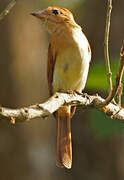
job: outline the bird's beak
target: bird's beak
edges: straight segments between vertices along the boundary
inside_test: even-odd
[[[40,12],[33,12],[30,14],[42,20],[44,20],[46,16],[44,12],[42,11],[38,11]]]

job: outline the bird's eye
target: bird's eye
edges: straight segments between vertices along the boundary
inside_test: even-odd
[[[55,8],[52,12],[56,15],[60,14],[60,11],[56,9]]]

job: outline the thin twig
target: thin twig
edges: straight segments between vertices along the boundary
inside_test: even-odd
[[[118,89],[118,104],[121,108],[121,99],[123,92],[123,84],[121,82]]]
[[[112,90],[109,95],[106,99],[101,105],[102,107],[105,106],[111,102],[116,95],[118,91],[118,89],[121,85],[122,78],[124,70],[124,41],[123,43],[120,54],[120,62],[117,75],[116,74],[116,79],[115,84]]]
[[[0,20],[2,20],[10,11],[14,6],[15,5],[17,0],[12,0],[7,6],[0,14]]]
[[[110,26],[110,22],[112,7],[112,0],[108,0],[108,7],[107,11],[106,24],[105,32],[104,47],[104,53],[106,65],[107,77],[108,82],[109,92],[110,93],[112,89],[112,74],[110,66],[109,54],[108,45],[109,36]]]

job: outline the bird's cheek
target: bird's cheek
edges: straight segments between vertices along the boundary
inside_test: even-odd
[[[54,32],[56,28],[55,24],[52,23],[47,21],[47,22],[44,23],[47,29],[47,30],[49,33],[53,33]]]

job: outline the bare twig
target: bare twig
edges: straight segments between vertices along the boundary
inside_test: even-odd
[[[28,107],[17,109],[12,109],[1,107],[0,108],[0,119],[8,121],[13,124],[17,122],[23,122],[36,118],[40,117],[44,118],[49,116],[50,115],[63,105],[82,106],[83,109],[90,108],[95,108],[103,112],[111,118],[115,117],[114,118],[122,122],[124,122],[124,109],[121,109],[120,111],[120,107],[111,103],[110,103],[106,106],[102,108],[100,106],[101,103],[105,101],[98,95],[90,96],[81,95],[74,93],[75,94],[57,93],[56,94],[52,96],[49,100],[44,103],[40,104],[33,105]]]
[[[116,76],[116,79],[115,84],[112,90],[109,94],[109,95],[106,99],[106,100],[100,105],[105,106],[111,102],[116,95],[118,91],[118,89],[121,85],[122,78],[124,69],[124,43],[123,43],[120,54],[120,62],[118,72]]]
[[[121,99],[123,92],[123,84],[121,82],[118,89],[118,104],[121,108]]]
[[[12,0],[7,6],[0,14],[0,20],[2,20],[10,11],[14,6],[15,5],[17,0]]]
[[[105,32],[104,47],[104,51],[106,66],[107,76],[109,91],[110,93],[112,89],[112,74],[110,66],[109,53],[108,46],[109,34],[110,26],[110,22],[112,7],[112,0],[108,0],[108,7],[107,11],[106,24]]]
[[[114,98],[116,95],[118,91],[119,99],[119,104],[121,103],[121,99],[122,89],[121,82],[123,73],[124,61],[124,47],[123,45],[121,50],[120,57],[120,63],[118,71],[116,78],[116,81],[114,86],[112,89],[112,75],[110,66],[109,53],[108,46],[109,34],[110,26],[110,22],[112,7],[112,0],[108,0],[108,6],[107,13],[106,24],[105,33],[104,46],[104,50],[106,65],[107,74],[109,89],[109,94],[105,101],[101,104],[101,107],[105,106],[111,102],[113,100],[114,102]],[[120,89],[120,94],[119,91],[119,87]]]
[[[121,99],[123,91],[122,76],[123,78],[124,68],[124,40],[123,43],[120,54],[120,58],[123,64],[122,63],[123,68],[122,66],[122,73],[120,77],[121,78],[120,81],[118,92],[118,104],[121,108]],[[120,65],[120,66],[121,66],[121,65]]]

